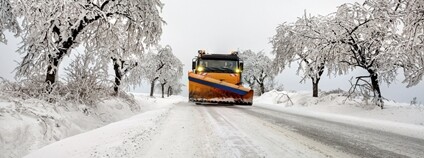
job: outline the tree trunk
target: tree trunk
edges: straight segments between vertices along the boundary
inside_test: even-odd
[[[171,94],[172,92],[172,87],[170,85],[167,90],[167,97],[168,97],[173,94]]]
[[[66,39],[62,39],[61,34],[61,30],[56,26],[54,26],[52,30],[55,34],[59,36],[59,41],[61,41],[59,45],[57,46],[58,50],[55,57],[53,57],[50,55],[47,57],[50,59],[48,59],[50,63],[47,68],[46,78],[45,82],[49,84],[49,85],[53,85],[56,81],[56,75],[58,72],[59,63],[62,59],[64,55],[68,54],[69,49],[71,48],[74,43],[74,39],[76,39],[77,35],[83,30],[86,25],[82,21],[79,26],[75,29],[71,29],[71,36]],[[87,22],[90,23],[95,20]],[[49,93],[51,92],[50,88]]]
[[[63,55],[63,53],[57,53],[59,54],[55,57],[51,57],[49,54],[49,62],[52,63],[48,65],[47,70],[45,82],[49,84],[50,85],[49,87],[55,83],[56,81],[56,76],[58,71],[59,61],[60,60],[62,59]],[[51,92],[51,89],[49,89],[48,92]]]
[[[259,82],[260,88],[260,95],[264,94],[265,93],[265,89],[264,84],[262,81],[260,84]]]
[[[166,83],[165,84],[161,83],[161,88],[162,94],[162,98],[164,98],[165,85]]]
[[[47,69],[46,77],[45,82],[49,84],[49,85],[53,85],[55,83],[57,71],[58,64],[54,62],[52,67],[50,64]],[[55,69],[53,68],[54,66],[55,68]],[[55,58],[54,60],[56,60]]]
[[[313,87],[313,97],[318,97],[318,87],[319,79],[317,79],[311,78]]]
[[[377,106],[379,106],[382,110],[384,106],[384,104],[381,93],[378,80],[378,74],[372,70],[368,70],[368,71],[370,74],[372,87],[375,95],[373,96],[375,97]]]
[[[255,81],[251,82],[248,82],[250,88],[253,89],[254,89],[254,87]]]
[[[119,94],[119,86],[121,85],[122,73],[121,73],[119,64],[118,64],[116,59],[111,59],[113,60],[115,75],[115,79],[114,92],[116,96]]]
[[[325,66],[325,62],[321,62],[319,66],[317,67],[318,73],[316,76],[310,75],[312,81],[313,89],[313,97],[318,97],[319,90],[318,85],[322,75],[324,71]],[[312,72],[313,70],[313,68],[309,68],[311,69]]]
[[[58,52],[57,52],[55,57],[49,56],[51,55],[48,56],[50,64],[47,68],[46,78],[45,82],[49,84],[48,92],[50,93],[52,89],[51,85],[53,85],[56,81],[56,75],[58,72],[59,62],[62,60],[63,56],[68,54],[70,52],[68,52],[72,47],[75,43],[75,40],[81,31],[89,24],[101,18],[103,18],[103,16],[98,15],[91,19],[87,19],[87,17],[83,17],[85,18],[81,20],[80,19],[78,27],[68,30],[66,31],[70,31],[71,35],[66,39],[62,39],[62,35],[61,37],[62,31],[56,25],[53,27],[52,32],[59,36],[59,45],[57,45]]]
[[[260,94],[259,94],[260,96],[265,93],[265,89],[264,82],[267,76],[268,75],[264,74],[264,69],[263,71],[262,69],[261,74],[259,78],[254,77],[254,78],[259,85],[260,89]]]
[[[116,76],[115,79],[114,92],[116,96],[119,94],[119,87],[121,83],[121,76]]]
[[[156,79],[155,79],[151,81],[150,95],[152,98],[153,96],[153,95],[155,84]]]
[[[167,96],[168,98],[171,94],[171,93],[170,90],[171,92],[171,87],[169,86],[168,85]]]

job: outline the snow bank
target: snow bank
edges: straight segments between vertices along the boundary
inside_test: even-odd
[[[139,113],[153,109],[152,105],[154,105],[157,99],[148,97],[147,94],[134,94],[136,103],[132,104],[123,99],[111,97],[94,107],[87,105],[58,105],[35,99],[21,100],[14,98],[0,97],[0,157],[21,157],[31,152],[49,144],[65,138],[97,128],[101,127],[113,122],[127,118]],[[169,100],[168,102],[174,102],[179,100],[177,99]]]
[[[360,100],[346,100],[346,96],[342,94],[344,92],[322,92],[318,98],[312,97],[312,92],[297,92],[275,91],[276,90],[263,94],[262,96],[254,98],[254,106],[255,106],[302,115],[324,119],[331,121],[347,123],[367,127],[401,134],[420,138],[424,138],[424,106],[414,106],[404,103],[397,103],[393,101],[385,101],[385,108],[383,109],[371,104],[366,104]]]

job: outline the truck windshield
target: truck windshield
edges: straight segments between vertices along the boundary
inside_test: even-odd
[[[238,61],[228,60],[199,60],[199,66],[200,66],[204,67],[204,71],[207,72],[221,72],[232,73],[236,71]]]

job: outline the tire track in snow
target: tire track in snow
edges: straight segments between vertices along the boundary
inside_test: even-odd
[[[213,109],[208,111],[213,111],[225,119],[229,123],[238,130],[233,130],[243,135],[243,139],[247,140],[254,148],[258,154],[264,157],[354,157],[354,155],[348,154],[303,136],[288,129],[280,127],[256,117],[241,111],[242,110],[231,108],[234,106],[219,106],[215,107],[207,107]],[[251,156],[255,158],[259,156]]]
[[[103,147],[96,148],[90,156],[91,157],[103,157],[101,158],[108,157],[137,157],[138,154],[145,149],[147,144],[151,141],[151,137],[160,131],[159,127],[169,115],[169,112],[175,107],[171,107],[166,109],[165,111],[158,116],[150,120],[151,124],[144,127],[140,126],[141,128],[128,129],[121,137],[123,139],[117,144],[113,144],[110,146],[105,148]],[[100,147],[106,144],[99,144]],[[140,122],[140,124],[145,124],[145,122]]]
[[[229,120],[226,116],[222,115],[221,110],[225,110],[225,109],[215,105],[211,106],[207,106],[203,105],[202,108],[206,109],[209,119],[210,117],[210,122],[214,127],[214,129],[224,143],[221,147],[221,152],[227,153],[225,155],[232,157],[265,157],[264,152],[260,150],[259,146],[254,145],[248,137],[246,136],[245,131],[240,130],[235,123]]]
[[[176,104],[170,112],[168,116],[164,121],[159,130],[160,132],[151,138],[151,142],[143,153],[138,156],[142,157],[216,157],[216,155],[220,155],[217,151],[220,144],[218,137],[217,137],[204,114],[203,110],[186,103]]]
[[[381,131],[334,122],[299,115],[273,111],[264,108],[250,107],[241,107],[235,106],[228,108],[236,109],[250,115],[300,134],[311,139],[318,141],[333,147],[335,149],[339,150],[362,157],[424,157],[424,140],[404,136]]]

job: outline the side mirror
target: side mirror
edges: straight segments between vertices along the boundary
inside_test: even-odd
[[[239,62],[239,67],[242,72],[243,70],[243,66],[245,65],[241,62],[240,64]]]
[[[192,70],[196,69],[196,60],[193,59],[192,64]]]

